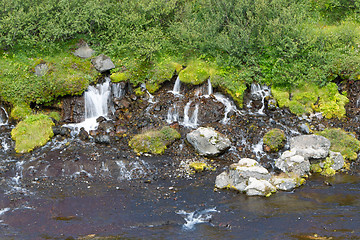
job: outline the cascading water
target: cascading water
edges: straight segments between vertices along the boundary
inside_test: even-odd
[[[89,86],[84,95],[85,103],[85,121],[77,124],[72,124],[64,125],[73,128],[76,132],[82,127],[87,131],[94,130],[97,128],[98,124],[96,121],[97,118],[101,116],[107,117],[108,113],[109,101],[111,95],[110,78],[106,77],[104,83],[93,86]]]
[[[207,82],[208,83],[207,88],[208,91],[207,94],[209,97],[212,93],[213,95],[213,90],[210,78],[209,78]]]
[[[262,101],[262,105],[260,109],[256,112],[259,114],[262,115],[266,114],[264,113],[265,103],[265,98],[271,95],[271,93],[270,88],[266,85],[261,85],[257,83],[252,83],[251,86],[251,97],[255,100],[260,100]]]
[[[197,104],[196,103],[195,108],[190,118],[189,113],[189,111],[192,101],[189,101],[186,105],[184,109],[184,121],[180,124],[186,127],[195,128],[197,127],[198,123],[198,112],[199,104]]]
[[[176,80],[172,91],[169,92],[171,92],[175,95],[182,95],[180,94],[181,86],[181,82],[179,76],[178,76]]]
[[[123,84],[117,83],[113,83],[111,86],[112,94],[114,98],[121,98],[125,95],[125,91],[122,85]]]
[[[170,124],[174,122],[178,122],[179,120],[179,116],[178,109],[177,105],[175,105],[170,107],[167,115],[167,123]]]
[[[3,107],[0,107],[0,125],[6,125],[8,121],[8,115],[6,111]]]
[[[211,209],[206,209],[201,211],[187,212],[183,210],[180,210],[176,212],[177,214],[185,216],[184,219],[186,223],[184,223],[183,228],[185,230],[192,230],[196,224],[210,222],[210,221],[212,217],[212,213],[218,213],[220,212],[215,209],[217,208],[209,208]]]
[[[226,124],[228,123],[229,119],[228,114],[232,111],[237,112],[236,106],[227,98],[223,95],[219,93],[215,93],[214,95],[216,100],[219,102],[221,102],[225,107],[224,117],[221,121],[221,123]]]

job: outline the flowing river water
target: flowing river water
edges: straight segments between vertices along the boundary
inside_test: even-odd
[[[173,124],[179,123],[178,128],[183,137],[169,148],[163,156],[138,156],[127,147],[128,137],[112,138],[111,144],[98,144],[93,141],[82,141],[73,133],[69,136],[56,135],[48,144],[28,154],[16,154],[10,135],[13,126],[8,122],[5,108],[1,108],[0,137],[0,239],[7,239],[360,239],[360,174],[358,162],[353,162],[351,173],[340,173],[329,179],[316,174],[309,177],[305,185],[290,192],[278,192],[270,197],[252,197],[230,190],[215,190],[214,185],[216,176],[233,163],[244,157],[254,158],[267,168],[274,171],[274,161],[280,153],[265,153],[262,148],[262,136],[269,128],[278,127],[285,131],[288,138],[300,134],[299,125],[304,122],[314,123],[317,119],[300,119],[281,109],[272,112],[264,107],[265,97],[271,94],[269,88],[256,85],[249,92],[243,110],[238,110],[230,99],[212,89],[209,82],[203,86],[192,89],[177,82],[173,88],[170,84],[154,96],[147,93],[148,103],[140,109],[141,114],[134,112],[135,117],[128,121],[126,126],[138,124],[145,129],[157,124],[156,118],[162,123]],[[202,125],[211,125],[231,138],[234,146],[222,156],[212,159],[203,158],[195,154],[184,138],[189,131]],[[217,170],[191,174],[184,167],[189,160],[204,160],[214,166]],[[117,85],[106,89],[98,85],[98,90],[118,98],[125,94]],[[108,120],[115,111],[114,102],[105,107],[110,109],[108,113],[95,114],[95,118],[103,114]],[[325,125],[351,127],[340,122],[320,122]],[[81,123],[71,128],[85,126]],[[101,105],[107,105],[100,97]],[[94,87],[91,93],[97,94]],[[97,123],[92,122],[90,129]]]

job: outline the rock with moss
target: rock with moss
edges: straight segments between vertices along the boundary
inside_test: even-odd
[[[340,152],[345,159],[353,161],[357,159],[357,154],[360,150],[360,141],[354,137],[354,135],[339,128],[328,128],[323,131],[319,132],[315,134],[325,137],[330,140],[331,144],[331,146],[330,150],[334,152]]]
[[[293,173],[302,176],[306,175],[310,170],[310,164],[309,160],[300,155],[298,155],[296,151],[286,151],[276,160],[275,161],[275,166],[281,170],[285,173]]]
[[[230,140],[224,135],[218,132],[214,129],[210,127],[206,128],[205,127],[201,127],[187,134],[187,140],[195,149],[199,154],[199,155],[206,156],[216,156],[222,153],[229,148],[230,148],[231,144]]]
[[[27,118],[19,122],[17,126],[12,130],[11,135],[13,140],[15,140],[16,144],[15,148],[16,152],[21,153],[31,152],[34,148],[39,147],[44,145],[51,139],[53,135],[53,131],[52,127],[54,124],[52,120],[48,116],[41,114],[31,115]]]
[[[276,128],[269,130],[264,136],[263,139],[264,144],[269,148],[271,152],[276,152],[283,148],[286,142],[286,137],[284,131]]]
[[[293,174],[282,174],[278,175],[273,175],[270,181],[278,190],[286,191],[290,191],[297,187],[301,186],[305,181],[305,179],[300,177],[299,175]]]
[[[100,55],[92,59],[91,61],[95,68],[95,69],[101,73],[103,73],[110,70],[115,68],[115,66],[113,62],[111,61],[110,57],[107,56],[103,54]]]
[[[264,196],[269,197],[272,193],[276,192],[276,187],[272,185],[269,181],[265,180],[258,179],[250,177],[248,181],[248,184],[246,188],[245,189],[246,194],[249,196]]]
[[[136,153],[141,153],[163,154],[168,145],[169,145],[181,137],[180,133],[179,133],[174,129],[167,126],[159,130],[152,130],[136,135],[130,140],[129,145]]]

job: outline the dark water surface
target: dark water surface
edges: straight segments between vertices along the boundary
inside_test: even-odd
[[[12,195],[2,190],[0,196],[1,239],[71,239],[94,234],[98,237],[112,236],[116,239],[329,239],[360,239],[360,175],[338,175],[331,179],[313,175],[305,185],[294,192],[278,192],[269,198],[259,197],[250,197],[231,191],[214,191],[214,181],[217,173],[199,173],[192,179],[159,179],[146,183],[142,180],[137,180],[117,182],[104,180],[100,182],[85,178],[74,180],[52,182],[48,179],[39,184],[34,183],[24,184],[30,192],[21,196],[17,193]],[[194,215],[186,220],[186,214],[195,211]]]

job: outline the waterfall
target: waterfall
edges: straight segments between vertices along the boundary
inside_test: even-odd
[[[173,105],[175,106],[170,107],[167,115],[167,123],[170,124],[174,122],[178,122],[179,118],[179,116],[178,109],[176,105]]]
[[[171,92],[175,95],[181,95],[180,92],[181,88],[181,84],[179,76],[178,76],[176,80],[172,91],[169,92]]]
[[[261,85],[256,83],[252,83],[251,86],[251,97],[255,100],[261,100],[262,102],[262,106],[258,111],[257,113],[261,115],[263,115],[265,114],[263,110],[264,110],[265,106],[265,99],[266,97],[271,95],[270,88],[266,85]]]
[[[208,89],[208,94],[206,95],[211,96],[209,95],[213,94],[213,90],[210,78],[209,76],[208,82],[208,86],[207,91]]]
[[[180,124],[186,127],[195,128],[197,127],[198,123],[198,112],[199,104],[196,104],[195,108],[191,117],[189,117],[189,111],[192,101],[190,101],[185,105],[184,112],[184,121]]]
[[[113,83],[111,87],[112,91],[112,94],[114,98],[122,98],[125,94],[125,90],[123,88],[122,84],[117,83]]]
[[[223,95],[219,93],[215,93],[215,98],[217,101],[222,103],[225,107],[224,117],[221,121],[221,123],[225,124],[228,123],[229,120],[228,115],[231,111],[237,112],[237,109],[235,105],[227,98]]]
[[[6,111],[3,107],[0,107],[0,125],[6,125],[8,120],[8,115]]]

